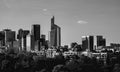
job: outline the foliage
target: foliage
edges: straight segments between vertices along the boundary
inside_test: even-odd
[[[35,57],[33,56],[37,56],[36,54],[32,53],[28,52],[30,53],[21,52],[23,53],[19,53],[17,54],[12,52],[8,52],[10,53],[0,54],[0,72],[9,72],[7,71],[12,72],[120,72],[120,53],[116,54],[114,54],[111,58],[111,55],[108,55],[107,61],[109,61],[109,64],[105,65],[101,64],[100,61],[95,58],[96,57],[90,58],[88,57],[83,55],[79,57],[77,56],[73,56],[64,58],[61,54],[57,56],[54,58],[41,58],[37,60],[33,58]],[[112,58],[117,57],[114,59]],[[116,61],[113,63],[111,62]]]

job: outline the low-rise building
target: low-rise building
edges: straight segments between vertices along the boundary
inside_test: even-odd
[[[49,58],[54,58],[57,54],[56,49],[50,49],[50,48],[46,50],[46,57]]]

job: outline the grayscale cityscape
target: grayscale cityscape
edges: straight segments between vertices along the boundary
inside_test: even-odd
[[[52,0],[48,1],[36,0],[25,0],[27,1],[21,0],[22,1],[16,0],[1,0],[0,3],[0,20],[0,55],[0,72],[120,72],[120,45],[119,34],[120,36],[119,29],[120,25],[118,25],[120,20],[120,4],[119,6],[120,1],[118,0],[113,1],[111,0],[103,0],[105,1],[95,0],[86,1],[80,0],[68,0],[58,1]],[[37,10],[40,9],[41,7],[43,13],[41,13],[44,21],[42,21],[42,17],[39,22],[38,20],[39,16]],[[73,22],[72,19],[75,20],[75,17],[79,18],[79,16],[81,17],[78,21],[77,19],[77,24],[81,24],[79,28],[78,25],[72,25]],[[64,23],[65,19],[65,18],[69,18],[65,20],[68,21],[69,19],[68,26],[66,21],[66,25],[58,23]],[[41,22],[46,22],[49,23],[47,25],[43,24],[39,23]],[[54,13],[49,11],[51,7],[52,8],[53,8]],[[32,10],[32,7],[36,7],[33,10],[36,9],[34,13]],[[14,21],[19,23],[17,24],[11,24],[15,22]],[[31,23],[33,24],[24,24],[24,20],[25,22],[26,23]],[[30,17],[36,19],[31,20]],[[42,8],[43,5],[47,8]],[[95,23],[98,22],[98,23],[95,27]],[[81,7],[79,8],[79,6],[84,6],[86,7]],[[59,4],[58,5],[54,3],[61,3]],[[41,4],[39,9],[39,3]],[[32,11],[30,13],[26,11]],[[108,23],[108,25],[104,24],[104,23]],[[103,23],[103,24],[100,25],[99,23]],[[53,3],[49,1],[54,1]],[[81,11],[81,12],[79,15],[79,11]],[[23,15],[18,15],[20,14],[25,14]],[[6,23],[10,23],[10,24],[9,24],[4,24]],[[56,5],[51,5],[51,4],[55,4]],[[79,5],[79,3],[81,4],[83,5]],[[91,8],[91,12],[89,8]],[[28,18],[28,20],[26,19],[24,18]],[[86,25],[91,24],[88,26]],[[28,2],[28,7],[27,5]],[[17,9],[19,8],[20,10]],[[73,10],[75,11],[70,11]],[[90,13],[93,12],[95,13]],[[77,15],[78,12],[78,17]],[[83,14],[84,16],[81,15]],[[57,20],[60,19],[62,20]],[[110,25],[109,23],[110,20]],[[112,38],[114,39],[109,39]]]

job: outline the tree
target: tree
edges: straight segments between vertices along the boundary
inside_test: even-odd
[[[79,45],[75,42],[74,42],[72,43],[71,44],[71,48],[73,48],[77,45]]]
[[[113,72],[120,72],[120,64],[115,64],[113,70]]]
[[[70,72],[70,70],[69,70],[63,65],[57,65],[53,68],[52,72]]]
[[[66,61],[66,66],[65,64],[66,68],[67,68],[72,72],[78,72],[82,69],[79,68],[80,63],[79,65],[79,62],[75,59],[71,60],[70,59],[67,63]]]

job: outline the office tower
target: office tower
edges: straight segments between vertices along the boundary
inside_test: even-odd
[[[32,35],[30,35],[31,41],[31,47],[30,45],[31,49],[31,50],[35,50],[34,46],[35,46],[34,36]]]
[[[35,42],[34,40],[34,50],[36,51],[40,51],[40,40],[36,40]]]
[[[41,46],[45,46],[45,42],[46,38],[45,35],[42,34],[40,39],[41,45]]]
[[[88,49],[89,51],[93,51],[94,43],[94,36],[82,36],[82,50],[84,50]]]
[[[5,44],[5,35],[2,30],[1,32],[0,30],[0,47],[4,46]]]
[[[61,46],[61,28],[55,24],[54,23],[54,15],[51,19],[51,25],[50,38],[50,42],[51,46],[57,47]]]
[[[27,48],[27,51],[30,51],[31,41],[30,34],[26,37],[26,41],[27,45],[26,44]]]
[[[24,30],[23,33],[23,50],[26,51],[27,49],[26,50],[27,46],[27,35],[29,34],[29,30]]]
[[[32,25],[31,35],[35,36],[34,37],[35,42],[36,41],[40,39],[40,25],[39,24],[36,24]]]
[[[9,29],[4,29],[4,30],[0,32],[0,41],[1,45],[0,43],[1,46],[5,46],[11,48],[9,47],[13,47],[13,43],[15,40],[15,31],[13,31]]]
[[[33,26],[32,24],[31,37],[31,50],[38,50],[39,52],[40,48],[40,25],[38,24],[34,24]]]
[[[13,47],[13,41],[15,41],[15,31],[13,31],[9,29],[4,29],[3,31],[5,35],[5,39],[4,37],[5,42],[5,46],[9,47]]]
[[[13,47],[14,53],[18,53],[19,51],[19,40],[18,42],[17,40],[13,42]]]
[[[90,51],[93,51],[94,45],[94,36],[88,36],[88,39],[89,43],[88,41],[89,45],[88,46]]]
[[[101,41],[103,38],[103,36],[96,36],[97,40],[97,47],[100,46],[101,46]]]
[[[84,50],[88,49],[88,38],[86,36],[82,36],[82,50]]]
[[[42,34],[41,37],[41,38],[46,39],[46,36]]]
[[[19,42],[19,50],[22,51],[22,44],[24,43],[22,43],[23,31],[24,30],[20,29],[18,31],[17,38]]]
[[[6,43],[8,41],[14,41],[15,39],[15,31],[11,31],[10,29],[4,29],[5,35],[5,39]]]
[[[97,36],[97,47],[102,46],[106,46],[106,39],[102,37],[104,36],[99,36],[101,35]]]
[[[106,40],[107,39],[103,38],[102,43],[103,46],[106,46]]]
[[[20,52],[21,51],[26,51],[27,49],[26,50],[27,46],[27,41],[26,43],[27,39],[26,40],[28,33],[29,35],[29,30],[24,30],[20,29],[19,28],[17,37],[19,41]]]
[[[43,49],[41,50],[45,49],[45,37],[46,39],[45,35],[42,34],[40,40],[40,49]]]

